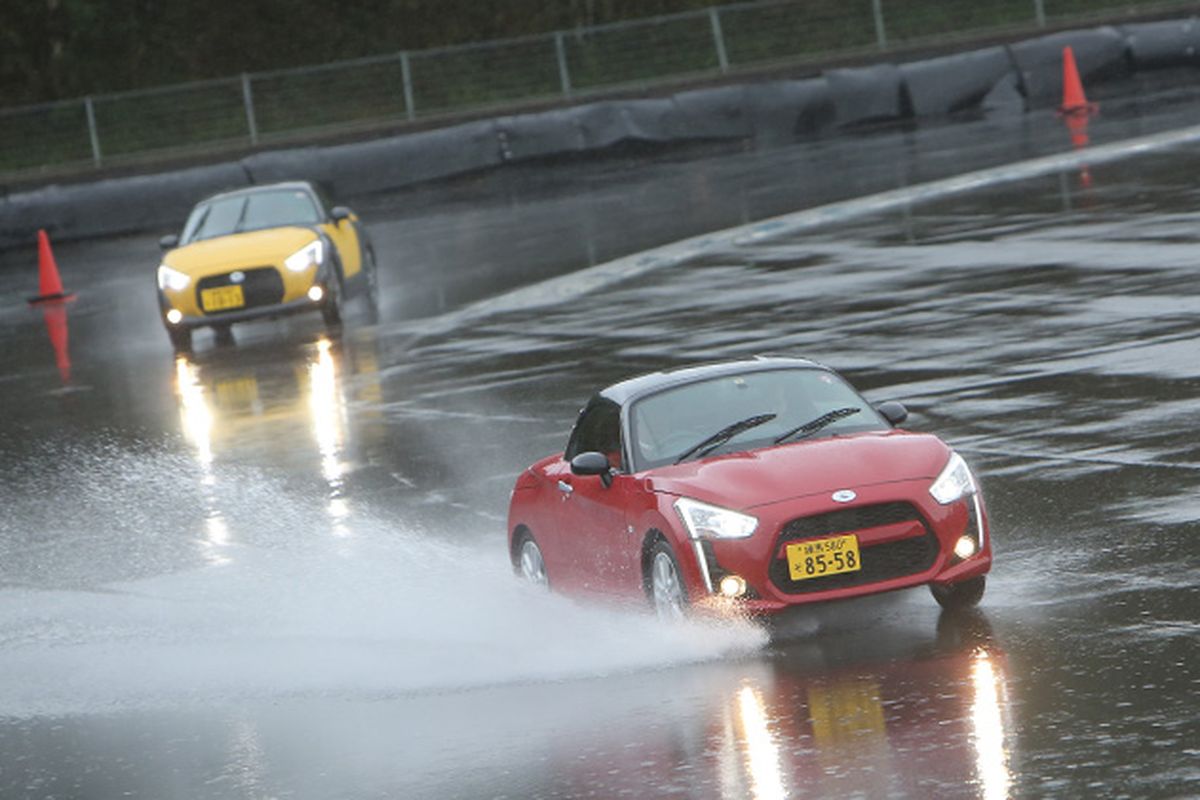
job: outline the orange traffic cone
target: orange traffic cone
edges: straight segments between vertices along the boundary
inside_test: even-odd
[[[43,228],[38,231],[39,277],[39,296],[28,299],[31,304],[41,303],[51,301],[61,301],[71,299],[73,295],[65,293],[63,287],[47,234]]]
[[[1088,146],[1090,139],[1088,132],[1088,126],[1089,122],[1087,114],[1066,114],[1064,120],[1070,135],[1073,146],[1078,149]]]
[[[59,370],[62,382],[65,386],[70,383],[71,364],[68,346],[68,324],[66,303],[61,302],[47,302],[42,305],[42,309],[48,334],[55,352],[56,363]]]
[[[1098,108],[1096,104],[1087,102],[1073,52],[1069,45],[1063,48],[1063,101],[1059,111],[1062,115],[1087,115],[1094,114]]]

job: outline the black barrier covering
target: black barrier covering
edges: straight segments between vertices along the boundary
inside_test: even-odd
[[[1127,74],[1129,70],[1125,39],[1115,27],[1105,27],[1097,29],[1069,31],[1018,43],[1010,48],[1016,63],[1028,108],[1056,107],[1061,104],[1063,87],[1062,74],[1063,49],[1068,45],[1072,47],[1080,74],[1085,86],[1089,80],[1104,80]]]
[[[384,190],[497,165],[502,159],[494,122],[485,121],[384,139],[328,147],[304,148],[257,154],[243,159],[242,163],[252,182],[258,184],[297,179],[312,180],[328,188],[337,198]]]
[[[676,93],[671,98],[676,108],[677,115],[689,138],[705,138],[720,139],[749,137],[754,131],[748,114],[745,95],[746,86],[728,86]]]
[[[1013,73],[1015,65],[1004,47],[994,47],[977,51],[904,64],[899,67],[912,104],[913,113],[918,116],[940,115],[980,106],[987,95],[1006,77]]]
[[[506,161],[519,161],[531,158],[550,156],[584,151],[587,145],[577,119],[569,108],[538,113],[503,117],[496,120],[495,129],[501,158]]]
[[[836,121],[836,112],[829,83],[823,78],[815,79],[752,84],[745,87],[745,101],[753,132],[757,140],[768,143],[774,142],[785,143],[800,137],[814,135],[832,128]]]
[[[31,245],[39,228],[44,228],[55,238],[79,238],[126,233],[150,229],[172,229],[179,227],[195,202],[202,197],[222,191],[247,186],[249,182],[246,172],[235,162],[180,170],[168,173],[111,179],[92,183],[63,186],[54,185],[9,196],[0,205],[0,246]]]
[[[1026,103],[1025,98],[1020,89],[1020,82],[1019,77],[1014,71],[1003,77],[981,101],[981,108],[990,112],[1009,114],[1024,114]]]
[[[1194,18],[1186,20],[1173,20],[1121,26],[1120,30],[1125,38],[1133,68],[1137,70],[1196,65],[1200,62],[1200,22]]]
[[[837,125],[844,126],[871,121],[893,119],[909,115],[910,111],[903,95],[905,91],[900,69],[891,63],[867,67],[829,70],[825,72],[834,100]]]
[[[323,184],[328,182],[329,176],[322,149],[314,146],[294,149],[257,153],[243,158],[240,163],[246,172],[251,184],[264,184],[288,180],[294,180],[299,177]]]
[[[660,142],[690,138],[677,107],[670,99],[638,99],[629,101],[600,102],[574,108],[574,117],[582,132],[586,149],[602,149],[623,142],[633,140]]]
[[[368,142],[322,148],[322,159],[327,182],[337,198],[387,190],[407,185],[495,166],[503,162],[494,123],[489,120]]]

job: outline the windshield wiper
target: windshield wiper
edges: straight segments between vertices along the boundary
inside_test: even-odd
[[[242,228],[248,208],[249,200],[248,198],[242,200],[243,201],[236,223],[235,222],[233,233],[238,233],[243,232]]]
[[[831,424],[846,417],[860,413],[861,409],[856,407],[846,407],[833,410],[782,434],[775,439],[775,443],[778,444],[794,436],[799,435],[803,438],[814,434]]]
[[[775,419],[777,415],[773,413],[765,413],[752,416],[728,425],[685,451],[678,456],[674,463],[678,464],[694,454],[706,455],[710,452],[742,432]]]

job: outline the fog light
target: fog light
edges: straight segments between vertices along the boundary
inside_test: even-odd
[[[719,591],[724,597],[731,598],[735,598],[743,595],[746,591],[746,582],[742,577],[735,575],[727,575],[720,580],[719,587]]]
[[[954,552],[957,557],[964,560],[976,554],[977,548],[975,541],[972,537],[964,535],[958,539],[954,547]]]
[[[166,314],[166,318],[167,322],[173,325],[177,324],[182,320],[183,316],[181,312],[177,309],[170,309]]]
[[[318,286],[313,286],[308,291],[308,296],[311,301],[318,302],[324,297],[324,291],[322,287]]]

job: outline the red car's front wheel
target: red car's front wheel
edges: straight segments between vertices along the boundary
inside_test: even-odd
[[[972,607],[978,604],[982,598],[986,587],[986,576],[980,576],[949,584],[930,584],[931,593],[940,606],[949,611]]]
[[[517,548],[518,560],[517,566],[520,576],[535,586],[548,587],[548,579],[543,556],[538,545],[530,534],[522,534],[522,538]]]
[[[670,546],[666,542],[660,541],[653,546],[650,554],[648,579],[651,601],[660,619],[671,620],[679,620],[684,616],[688,602],[686,589],[683,583],[678,563]]]

